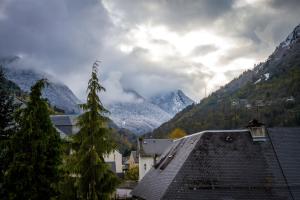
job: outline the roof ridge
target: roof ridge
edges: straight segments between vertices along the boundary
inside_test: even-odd
[[[174,140],[175,141],[181,140],[182,139],[191,137],[199,135],[205,133],[230,133],[245,132],[249,132],[249,129],[236,129],[232,130],[206,130],[192,134],[188,135],[178,139]]]

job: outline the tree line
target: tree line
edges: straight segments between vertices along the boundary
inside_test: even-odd
[[[8,200],[28,199],[32,200],[49,199],[61,199],[65,200],[72,199],[100,200],[111,199],[119,180],[104,160],[104,155],[109,154],[115,147],[114,143],[107,125],[108,119],[105,114],[108,112],[103,106],[99,98],[98,94],[106,89],[99,84],[98,73],[99,62],[94,62],[92,69],[92,73],[87,88],[87,96],[86,103],[80,105],[84,112],[78,118],[78,126],[80,130],[76,135],[66,138],[61,138],[58,132],[51,122],[49,105],[46,99],[42,98],[42,89],[47,86],[47,80],[43,79],[36,82],[31,88],[28,101],[25,108],[20,108],[14,101],[14,95],[11,91],[7,89],[7,81],[2,67],[0,65],[0,195],[1,199]]]
[[[254,84],[250,82],[234,91],[228,91],[218,90],[202,100],[199,104],[193,104],[187,107],[169,121],[151,133],[151,137],[162,138],[166,138],[169,136],[166,134],[177,128],[181,128],[189,134],[196,133],[205,130],[230,129],[245,128],[251,119],[255,119],[263,123],[268,127],[292,127],[300,125],[300,67],[300,59],[293,66],[289,66],[288,70],[284,73],[280,73],[277,75],[273,75],[269,80]]]

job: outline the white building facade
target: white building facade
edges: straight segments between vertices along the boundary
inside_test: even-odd
[[[140,139],[138,142],[139,163],[139,181],[143,178],[148,171],[158,162],[162,153],[172,145],[173,140],[169,139]]]
[[[104,157],[105,162],[109,163],[111,162],[115,162],[116,173],[121,173],[123,172],[122,167],[122,154],[117,150],[113,150],[109,155],[105,156]]]
[[[61,137],[65,137],[73,135],[78,133],[79,129],[76,125],[77,123],[77,119],[78,115],[51,115],[50,117],[54,126],[59,133],[60,133]],[[112,171],[113,171],[118,174],[123,173],[122,166],[122,154],[117,150],[113,150],[109,155],[105,156],[104,157],[105,162],[111,166]]]

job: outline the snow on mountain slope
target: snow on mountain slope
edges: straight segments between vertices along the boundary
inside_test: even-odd
[[[172,116],[161,109],[157,106],[146,101],[141,102],[136,102],[128,103],[130,102],[118,103],[112,104],[107,107],[111,114],[109,117],[121,128],[125,128],[139,135],[151,131],[157,127],[171,118]]]
[[[263,81],[267,81],[289,70],[289,68],[294,67],[289,62],[294,61],[294,57],[298,55],[300,44],[299,46],[300,40],[300,23],[299,25],[294,28],[294,29],[283,42],[281,42],[277,48],[275,50],[268,58],[265,62],[254,68],[255,73],[252,80],[256,81],[260,79]]]
[[[120,102],[107,105],[107,107],[110,112],[111,113],[109,117],[120,127],[125,128],[137,134],[141,134],[146,133],[151,131],[170,119],[178,112],[187,106],[193,103],[183,92],[179,90],[161,94],[156,96],[149,99],[150,100],[146,99],[133,90],[123,90],[126,92],[131,94],[136,97],[136,101],[132,102]]]
[[[231,129],[243,127],[252,119],[258,117],[258,120],[266,124],[266,126],[296,126],[299,122],[296,117],[290,117],[292,113],[298,113],[299,103],[299,81],[300,59],[300,24],[289,35],[276,49],[268,58],[265,62],[257,64],[254,69],[245,71],[241,75],[211,94],[210,96],[204,99],[199,103],[186,109],[179,113],[173,118],[152,132],[149,136],[156,137],[167,137],[168,133],[176,128],[181,128],[190,133],[194,133],[206,129]],[[285,106],[287,102],[294,102],[292,107]],[[232,113],[233,106],[234,104],[235,114]],[[207,113],[211,114],[208,117]]]
[[[80,101],[67,86],[60,82],[55,80],[54,78],[47,74],[43,73],[30,69],[23,69],[14,67],[9,65],[9,66],[5,68],[7,78],[15,83],[25,92],[29,92],[32,85],[38,80],[44,78],[48,79],[49,84],[43,91],[43,97],[48,99],[49,103],[53,106],[55,106],[60,109],[63,109],[67,114],[80,113],[80,109],[78,104],[82,103]]]
[[[293,31],[289,34],[287,38],[277,46],[274,52],[269,56],[267,60],[256,65],[253,70],[248,70],[244,72],[237,78],[236,78],[217,91],[215,93],[221,96],[225,93],[232,93],[241,88],[249,83],[256,84],[261,83],[272,80],[272,78],[278,76],[283,73],[289,70],[289,68],[294,67],[290,63],[291,59],[294,63],[294,57],[298,57],[298,53],[300,48],[300,24],[295,27]]]
[[[116,123],[118,127],[127,129],[137,134],[143,134],[151,131],[170,119],[178,112],[194,102],[186,96],[183,92],[179,90],[161,94],[149,99],[143,97],[135,91],[131,89],[123,89],[123,91],[132,97],[132,101],[118,101],[110,104],[108,103],[104,106],[112,113],[108,116]],[[44,78],[48,78],[49,84],[43,92],[43,96],[48,99],[51,104],[52,105],[64,110],[67,114],[80,113],[78,105],[80,102],[68,87],[53,78],[47,74],[30,69],[21,68],[8,64],[15,61],[11,59],[5,59],[7,78],[17,84],[23,91],[28,92],[33,84],[38,80]]]
[[[300,39],[300,23],[299,25],[295,27],[293,31],[289,34],[285,41],[283,41],[280,45],[281,49],[282,48],[288,47],[298,41],[297,40],[299,37]]]
[[[173,91],[169,92],[160,94],[153,97],[151,97],[150,101],[154,104],[158,106],[165,111],[173,116],[180,111],[189,105],[190,105],[194,102],[188,97],[180,90],[175,90],[177,91]]]

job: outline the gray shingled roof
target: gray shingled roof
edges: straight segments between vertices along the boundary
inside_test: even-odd
[[[300,128],[273,128],[268,130],[269,136],[265,142],[254,142],[248,130],[224,131],[206,131],[189,136],[175,141],[163,155],[157,165],[149,171],[133,191],[132,194],[136,197],[149,200],[153,199],[198,199],[231,200],[248,199],[263,200],[272,199],[276,200],[291,199],[300,199],[300,160],[299,156],[300,150]]]
[[[59,133],[61,138],[65,138],[66,140],[67,135],[59,129],[56,127],[54,127],[58,133]]]
[[[275,150],[281,165],[281,167],[289,185],[295,199],[300,199],[300,142],[300,128],[269,128],[269,134]]]
[[[77,115],[51,115],[50,117],[54,125],[63,126],[68,126],[66,125],[73,126],[71,125],[75,126],[76,124],[76,118],[79,116]]]
[[[173,140],[169,139],[142,139],[144,140],[139,140],[139,146],[138,144],[139,149],[139,153],[143,156],[148,156],[161,155],[173,142]]]
[[[76,124],[76,118],[79,116],[77,115],[51,115],[50,117],[54,126],[66,135],[69,135],[74,134],[74,128]]]

